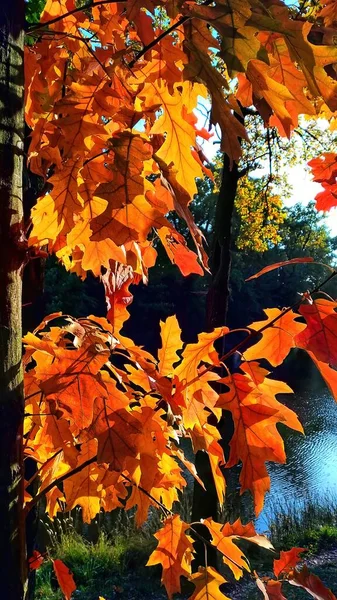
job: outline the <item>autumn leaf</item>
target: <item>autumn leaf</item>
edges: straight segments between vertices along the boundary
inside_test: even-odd
[[[327,364],[334,368],[337,368],[337,313],[336,311],[337,303],[331,301],[324,298],[319,298],[311,301],[307,304],[302,304],[299,309],[299,313],[304,317],[307,324],[307,327],[295,337],[295,344],[299,347],[313,353],[317,360]]]
[[[295,413],[276,400],[276,393],[291,393],[291,389],[285,383],[268,378],[268,371],[261,368],[257,362],[251,362],[240,365],[243,373],[236,373],[220,380],[229,388],[228,392],[220,394],[217,406],[230,411],[234,422],[234,434],[230,442],[230,453],[227,467],[231,467],[241,461],[243,466],[240,475],[241,493],[248,489],[253,493],[256,514],[259,514],[263,507],[265,493],[270,490],[270,482],[265,463],[271,461],[282,463],[286,460],[283,441],[276,427],[277,422],[281,422],[298,431],[303,431]]]
[[[301,258],[296,258],[272,264],[265,267],[257,273],[253,275],[246,279],[246,281],[249,281],[257,278],[264,274],[276,269],[292,264],[302,263],[315,262],[313,261],[315,260],[310,257],[299,257]]]
[[[316,600],[336,600],[335,596],[330,589],[328,589],[318,577],[309,571],[307,567],[304,565],[300,571],[296,569],[290,573],[288,580],[290,584],[304,589]]]
[[[273,570],[277,578],[281,574],[287,574],[291,570],[302,560],[299,555],[307,550],[304,548],[293,548],[288,551],[281,551],[279,559],[274,560],[273,565]]]
[[[166,133],[165,141],[155,154],[168,165],[173,162],[175,166],[177,181],[192,197],[197,191],[195,178],[203,176],[201,167],[191,154],[191,149],[196,143],[196,134],[194,129],[188,121],[184,119],[183,110],[184,105],[190,113],[196,108],[198,95],[205,96],[204,86],[187,82],[175,86],[172,95],[163,81],[159,79],[157,83],[146,83],[140,95],[144,111],[157,106],[162,106],[163,114],[151,128],[151,135]]]
[[[158,541],[157,549],[152,553],[147,563],[147,567],[157,564],[161,564],[163,569],[162,579],[162,583],[165,587],[169,598],[175,593],[180,591],[180,577],[183,575],[187,577],[191,574],[191,561],[193,557],[193,547],[192,538],[185,533],[189,529],[189,525],[183,522],[178,515],[173,515],[166,519],[163,527],[154,535]]]
[[[262,593],[265,600],[286,600],[282,593],[282,582],[273,580],[270,580],[265,583],[259,578],[256,578],[256,584],[258,588]]]
[[[107,317],[113,328],[115,335],[118,335],[124,324],[130,315],[127,309],[133,300],[133,296],[128,287],[134,282],[138,282],[138,278],[130,266],[125,266],[122,264],[115,263],[114,269],[108,269],[102,277],[103,285],[104,283],[106,301],[108,310]]]
[[[327,27],[331,26],[335,23],[337,22],[337,4],[336,0],[323,0],[325,1],[321,2],[322,7],[319,12],[319,16],[324,18],[324,23]]]
[[[151,227],[159,227],[167,223],[162,217],[167,212],[167,208],[164,204],[154,203],[148,194],[153,188],[152,184],[142,176],[144,167],[144,161],[150,159],[152,154],[151,146],[138,135],[132,135],[126,132],[114,139],[112,147],[115,155],[112,181],[100,184],[94,192],[94,198],[104,199],[107,203],[106,210],[91,221],[92,239],[94,241],[110,238],[119,246],[131,241],[145,241]]]
[[[187,345],[182,354],[182,360],[175,370],[175,374],[184,387],[183,396],[193,396],[202,387],[199,378],[198,368],[201,362],[217,366],[220,364],[218,354],[214,347],[214,342],[225,335],[229,331],[227,327],[219,327],[208,333],[203,333],[199,334],[197,343]]]
[[[165,322],[160,322],[161,330],[161,339],[162,345],[158,352],[159,363],[158,368],[159,371],[162,376],[172,375],[174,370],[173,365],[179,361],[179,356],[177,353],[182,347],[182,342],[180,337],[181,331],[177,319],[174,315],[167,318]]]
[[[203,519],[202,523],[207,527],[212,537],[212,543],[223,556],[223,561],[232,571],[236,580],[243,576],[244,570],[250,571],[250,567],[247,559],[235,542],[241,539],[244,539],[267,549],[273,549],[272,545],[265,536],[256,534],[253,522],[243,526],[239,518],[234,524],[227,523],[223,524],[214,522],[211,517]]]
[[[49,182],[53,187],[52,191],[39,199],[32,212],[32,219],[33,227],[31,235],[31,243],[45,244],[50,242],[54,243],[59,235],[68,233],[72,228],[74,224],[74,213],[79,212],[82,208],[82,203],[78,193],[77,177],[81,165],[80,161],[76,160],[68,163],[63,167],[61,171],[50,178]]]
[[[198,572],[193,574],[189,579],[196,587],[196,588],[189,600],[229,600],[229,598],[220,591],[220,586],[227,581],[212,567],[199,567]]]
[[[323,191],[316,194],[315,198],[317,210],[329,211],[333,207],[337,205],[337,154],[330,152],[326,152],[308,162],[308,166],[311,168],[314,181],[322,184]]]
[[[249,361],[259,358],[265,358],[271,365],[275,367],[281,364],[289,353],[291,348],[295,347],[294,337],[304,330],[306,326],[295,319],[299,316],[290,310],[282,312],[280,309],[264,309],[267,319],[263,321],[255,322],[248,327],[258,332],[263,329],[261,340],[256,343],[244,352],[244,358]]]
[[[71,572],[67,566],[59,559],[55,559],[53,562],[53,566],[59,585],[66,600],[71,600],[72,593],[76,590],[76,585],[74,581],[73,576]]]
[[[188,248],[185,240],[182,235],[178,233],[175,229],[164,226],[158,230],[158,235],[164,247],[171,262],[177,265],[183,275],[186,276],[193,273],[203,275],[203,270],[198,261],[196,254]]]
[[[44,561],[44,558],[41,553],[36,550],[34,550],[31,557],[28,560],[28,565],[30,570],[35,570],[39,569],[39,568]]]

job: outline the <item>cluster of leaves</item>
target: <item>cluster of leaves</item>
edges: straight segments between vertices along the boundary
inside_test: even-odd
[[[276,245],[281,241],[280,230],[280,226],[285,220],[286,214],[282,208],[282,200],[278,194],[267,194],[265,189],[268,184],[262,180],[258,186],[255,181],[247,177],[245,177],[239,181],[237,197],[235,203],[241,222],[240,233],[237,239],[237,247],[240,249],[253,249],[258,252],[262,252],[268,249],[271,244]]]
[[[194,528],[171,513],[173,504],[186,484],[180,463],[185,466],[202,485],[193,465],[185,457],[178,444],[182,437],[191,438],[194,451],[207,450],[220,504],[225,500],[225,479],[222,467],[242,463],[240,479],[242,491],[251,490],[257,514],[261,511],[265,494],[270,486],[266,461],[285,462],[284,444],[276,426],[279,421],[300,432],[302,428],[294,412],[275,399],[277,393],[292,393],[285,383],[270,378],[257,359],[264,357],[275,367],[282,363],[293,346],[305,348],[316,363],[336,398],[336,354],[337,304],[324,298],[310,299],[298,309],[307,324],[298,321],[298,315],[291,310],[266,309],[267,320],[250,325],[248,336],[254,339],[257,330],[262,338],[243,353],[239,372],[222,377],[212,370],[222,362],[214,348],[214,341],[231,332],[226,328],[217,328],[213,332],[200,334],[197,343],[183,346],[176,317],[170,317],[161,325],[162,345],[157,358],[136,346],[127,337],[114,338],[112,326],[104,318],[74,319],[55,314],[46,319],[34,333],[25,335],[26,395],[25,453],[38,464],[39,488],[35,498],[26,495],[26,512],[44,495],[47,500],[47,510],[52,517],[61,508],[68,510],[81,505],[84,520],[88,522],[102,509],[110,511],[117,507],[137,507],[136,522],[141,525],[146,519],[150,505],[158,506],[165,516],[165,524],[158,534],[159,546],[148,564],[162,563],[164,571],[163,581],[170,595],[180,590],[179,575],[190,576],[193,544],[186,531]],[[247,538],[267,548],[272,548],[263,536],[256,536],[253,525],[222,525],[207,518],[204,522],[212,536],[212,542],[224,556],[224,562],[238,579],[249,567],[247,561],[233,544],[233,539]],[[230,455],[226,465],[217,428],[208,423],[210,412],[219,420],[222,409],[231,411],[235,432],[230,443]],[[173,544],[170,558],[159,557],[161,543],[167,554],[169,541]],[[229,391],[218,394],[213,387],[218,381]]]
[[[219,503],[225,502],[225,468],[241,462],[240,491],[250,490],[258,515],[270,485],[266,461],[285,462],[284,444],[276,425],[281,422],[298,431],[303,430],[294,412],[277,401],[277,393],[292,393],[286,384],[271,378],[259,359],[267,360],[273,368],[282,363],[293,347],[306,349],[337,398],[336,356],[337,302],[305,293],[301,298],[298,314],[292,310],[266,309],[267,320],[251,324],[244,339],[224,356],[219,355],[213,344],[232,333],[226,326],[199,335],[196,343],[183,345],[178,321],[173,315],[161,324],[161,347],[155,357],[121,333],[132,297],[128,286],[146,278],[157,257],[151,236],[158,236],[172,262],[186,275],[208,269],[201,231],[194,224],[189,205],[197,190],[196,179],[209,172],[198,140],[210,138],[209,132],[199,128],[195,110],[200,98],[212,102],[210,123],[220,125],[223,149],[234,163],[241,157],[241,140],[247,138],[240,108],[254,105],[265,121],[289,136],[301,114],[332,116],[337,107],[333,65],[337,62],[337,47],[332,43],[312,43],[312,23],[298,17],[280,0],[235,0],[198,3],[157,0],[116,2],[99,1],[77,6],[73,0],[48,0],[39,23],[28,28],[36,43],[26,48],[26,120],[32,131],[28,155],[30,169],[45,180],[45,189],[32,211],[29,245],[53,252],[68,269],[84,278],[89,271],[103,278],[108,309],[107,318],[76,319],[56,313],[50,316],[32,333],[25,335],[26,400],[25,455],[36,461],[36,474],[27,482],[25,514],[45,495],[51,518],[60,510],[81,506],[84,520],[89,521],[101,510],[136,507],[137,524],[144,522],[151,504],[163,512],[163,526],[157,533],[158,545],[148,564],[161,563],[168,597],[180,590],[180,576],[187,576],[196,586],[191,599],[226,598],[219,588],[226,580],[210,566],[191,575],[195,529],[171,511],[186,483],[182,465],[203,485],[192,463],[188,462],[178,444],[183,436],[191,439],[194,451],[208,452]],[[237,580],[251,567],[235,541],[242,539],[271,549],[268,539],[256,534],[253,524],[220,524],[209,518],[203,521],[226,567]],[[223,410],[231,412],[234,428],[227,464],[216,425]],[[174,210],[186,223],[197,249],[193,253],[166,215]],[[286,576],[311,591],[310,575],[304,570]],[[68,599],[75,584],[60,574],[64,567],[56,564],[56,573]],[[241,349],[238,372],[228,372],[225,359]],[[29,494],[34,478],[39,485],[35,496]],[[274,583],[272,593],[266,587],[265,598],[277,597]],[[327,589],[319,597],[334,599]]]
[[[313,159],[308,163],[311,169],[314,181],[321,184],[324,189],[325,190],[318,193],[315,198],[316,202],[316,206],[318,210],[328,211],[332,208],[337,206],[337,154],[332,152],[327,152],[322,154],[318,157]]]

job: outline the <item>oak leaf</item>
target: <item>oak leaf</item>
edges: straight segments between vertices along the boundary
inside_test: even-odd
[[[53,566],[59,585],[66,600],[71,600],[71,595],[76,589],[76,585],[74,581],[73,576],[71,572],[67,566],[59,559],[55,559],[53,562]]]
[[[184,105],[190,113],[196,108],[198,95],[205,96],[206,91],[204,85],[187,82],[175,85],[172,95],[162,79],[152,83],[146,83],[140,95],[144,111],[156,107],[161,107],[163,113],[151,128],[151,135],[166,133],[164,142],[155,154],[168,165],[172,162],[176,173],[177,182],[186,190],[191,198],[197,191],[195,178],[203,176],[201,167],[191,154],[191,149],[196,143],[196,131],[184,117],[183,110]]]
[[[214,522],[212,518],[203,519],[203,524],[207,527],[212,537],[212,543],[223,556],[223,561],[232,571],[236,580],[243,576],[244,570],[250,571],[250,567],[247,559],[235,542],[240,539],[244,539],[256,544],[267,549],[273,549],[272,545],[265,536],[256,534],[253,523],[243,525],[239,519],[232,524],[228,523],[222,524]]]
[[[290,573],[288,580],[290,584],[300,587],[304,589],[316,600],[336,600],[335,596],[331,590],[327,588],[319,578],[308,570],[308,568],[304,565],[300,571],[296,569]]]
[[[177,319],[174,315],[167,318],[165,322],[160,321],[161,331],[161,347],[158,351],[159,364],[158,369],[162,376],[172,375],[174,370],[173,366],[180,358],[177,352],[182,349],[181,330]]]
[[[302,560],[300,554],[307,550],[304,548],[299,548],[295,547],[288,551],[281,551],[279,559],[274,560],[273,565],[273,570],[277,578],[281,574],[287,574],[291,570]]]
[[[181,520],[179,515],[173,515],[166,519],[162,528],[154,535],[158,541],[157,549],[152,553],[147,563],[147,567],[157,564],[161,564],[163,568],[162,583],[165,587],[169,598],[175,593],[180,591],[180,576],[188,577],[191,573],[191,561],[193,557],[193,547],[192,538],[185,533],[189,529],[189,525]]]
[[[298,431],[303,431],[295,413],[276,400],[276,393],[291,393],[291,388],[282,382],[268,378],[268,371],[261,368],[256,361],[239,366],[244,373],[236,373],[220,380],[229,388],[228,392],[220,394],[217,406],[230,411],[234,422],[234,434],[230,442],[230,453],[227,467],[231,467],[242,461],[242,470],[240,475],[241,493],[249,489],[253,494],[256,514],[259,514],[263,507],[265,493],[270,490],[270,481],[265,462],[270,461],[284,463],[286,459],[283,441],[277,429],[276,424],[281,422]]]
[[[248,327],[258,332],[263,329],[262,334],[262,339],[245,351],[244,354],[245,359],[249,361],[259,358],[265,358],[271,365],[275,367],[281,364],[289,353],[291,348],[295,347],[294,337],[305,329],[305,325],[295,320],[299,316],[292,311],[286,311],[283,313],[280,309],[263,309],[268,318],[263,321],[255,322]]]
[[[220,591],[220,586],[227,581],[212,567],[199,567],[198,572],[193,574],[189,579],[196,587],[196,588],[189,600],[229,600],[229,598]]]
[[[302,304],[299,309],[299,313],[306,319],[307,327],[295,337],[295,342],[297,346],[313,353],[318,361],[325,363],[334,368],[337,368],[337,311],[336,313],[337,303],[323,298],[318,298],[311,301],[307,304]]]

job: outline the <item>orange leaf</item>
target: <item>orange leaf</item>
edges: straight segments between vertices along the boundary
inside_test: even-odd
[[[165,322],[160,322],[161,330],[161,337],[162,345],[158,352],[159,363],[158,367],[159,371],[162,376],[172,375],[174,370],[173,365],[179,360],[179,356],[176,352],[182,349],[182,342],[180,337],[181,331],[176,316],[173,315],[167,318]]]
[[[61,561],[61,560],[57,559],[53,561],[53,566],[59,585],[66,600],[71,600],[71,595],[76,589],[76,585],[74,581],[73,576],[68,567]]]
[[[282,267],[292,264],[303,263],[314,262],[314,259],[310,257],[299,257],[301,258],[296,258],[272,264],[265,267],[257,273],[251,276],[244,281],[249,281],[257,278],[264,274],[276,269]]]
[[[279,559],[274,560],[273,567],[274,572],[277,578],[281,574],[286,574],[296,566],[301,559],[300,554],[307,550],[304,548],[297,548],[295,547],[288,551],[281,551]]]
[[[165,587],[169,598],[175,593],[180,591],[180,577],[183,575],[187,577],[191,574],[191,562],[193,554],[193,547],[192,538],[185,533],[189,526],[180,519],[179,515],[174,515],[169,517],[165,520],[164,525],[155,535],[158,542],[157,548],[151,555],[147,563],[147,567],[157,564],[161,564],[163,568],[162,583]]]
[[[199,567],[198,572],[193,574],[189,579],[196,587],[196,588],[189,600],[229,600],[229,598],[220,591],[220,586],[227,581],[212,567]]]
[[[192,273],[203,275],[203,270],[201,266],[198,262],[197,256],[193,251],[188,248],[185,240],[182,235],[178,233],[175,229],[166,227],[164,226],[158,230],[158,235],[164,247],[171,262],[177,265],[183,275],[186,276]]]
[[[258,588],[262,593],[265,600],[286,600],[282,593],[282,583],[274,580],[270,580],[265,584],[261,579],[257,578],[256,583]]]
[[[263,309],[267,316],[267,320],[252,323],[249,328],[257,331],[264,329],[262,333],[262,339],[245,351],[244,354],[245,359],[249,361],[259,358],[265,358],[271,365],[275,367],[281,364],[289,353],[292,347],[295,347],[294,337],[305,329],[305,325],[295,320],[299,315],[287,310],[283,315],[281,310],[275,308],[273,309]],[[270,323],[277,318],[277,320],[273,325],[269,326]]]
[[[241,539],[244,539],[267,549],[273,549],[272,545],[264,535],[257,535],[253,523],[243,525],[239,519],[232,524],[228,523],[224,524],[216,523],[210,517],[202,521],[207,527],[212,537],[212,543],[223,555],[223,561],[232,571],[236,580],[243,576],[244,569],[250,572],[250,568],[247,559],[235,542]]]
[[[254,497],[256,515],[263,509],[264,494],[270,489],[270,481],[265,462],[270,461],[284,463],[286,459],[283,441],[277,429],[276,424],[281,422],[298,431],[303,431],[295,413],[276,400],[276,393],[291,393],[291,389],[285,383],[268,378],[268,371],[261,368],[257,362],[244,363],[241,368],[244,374],[236,373],[221,380],[229,388],[228,392],[220,394],[217,406],[223,409],[231,411],[234,424],[234,434],[230,443],[230,454],[227,467],[231,467],[242,461],[242,468],[240,479],[242,493],[247,489],[251,490]]]
[[[307,304],[302,304],[299,309],[300,314],[306,319],[307,327],[295,337],[295,344],[299,347],[313,353],[317,360],[326,363],[335,369],[337,366],[337,303],[323,298],[318,298]]]

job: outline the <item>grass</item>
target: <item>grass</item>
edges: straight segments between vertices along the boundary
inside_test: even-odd
[[[155,517],[140,529],[135,527],[133,516],[122,511],[109,515],[102,515],[89,526],[84,525],[76,512],[71,515],[61,516],[52,521],[44,518],[44,536],[49,557],[61,559],[72,572],[78,589],[73,596],[74,600],[97,600],[102,595],[106,600],[131,598],[135,600],[141,599],[166,598],[160,586],[160,567],[145,567],[150,554],[156,545],[156,541],[152,535],[153,531],[160,526]],[[63,600],[50,562],[46,561],[37,572],[35,600]]]
[[[149,597],[149,593],[153,587],[153,579],[155,579],[159,588],[160,576],[157,571],[154,578],[153,569],[145,569],[146,563],[155,543],[141,535],[131,538],[118,536],[111,540],[105,534],[100,534],[97,543],[89,542],[76,533],[72,532],[63,534],[55,547],[48,550],[51,558],[59,558],[70,568],[79,591],[75,593],[74,597],[84,600],[97,600],[99,595],[107,599],[121,597],[126,598]],[[43,600],[61,600],[62,596],[58,588],[51,564],[46,562],[37,572],[36,591],[36,598]],[[137,581],[137,593],[130,593]],[[132,574],[133,578],[128,577]]]
[[[309,497],[301,507],[294,503],[285,503],[275,511],[272,518],[269,523],[269,535],[272,542],[277,549],[288,549],[293,546],[306,547],[311,554],[318,554],[325,551],[337,548],[337,499],[332,497],[326,497],[318,501]]]
[[[73,595],[74,600],[97,600],[101,596],[108,600],[163,600],[167,597],[160,584],[161,570],[160,565],[153,567],[145,567],[148,558],[157,543],[151,534],[161,526],[155,511],[143,528],[136,529],[132,514],[116,511],[109,515],[102,514],[90,527],[84,525],[76,515],[62,517],[46,523],[48,553],[51,558],[59,558],[68,566],[73,573],[78,590]],[[287,503],[273,511],[273,517],[269,523],[269,536],[276,550],[285,550],[294,546],[307,548],[309,552],[304,556],[312,561],[312,570],[333,590],[337,590],[337,566],[328,556],[325,564],[315,564],[315,555],[330,552],[337,549],[337,499],[325,498],[319,503],[309,498],[301,507],[293,503]],[[46,562],[37,573],[36,600],[63,600],[51,564]],[[243,542],[242,549],[248,553],[252,567],[261,574],[272,571],[273,554],[262,549]],[[288,585],[285,591],[288,600],[308,598],[301,590]],[[246,600],[258,600],[261,596],[254,586],[247,586],[240,597]]]

